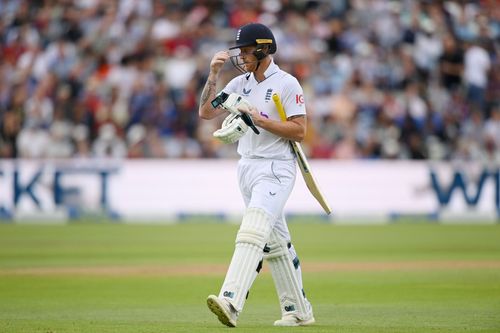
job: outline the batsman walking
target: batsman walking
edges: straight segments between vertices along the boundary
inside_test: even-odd
[[[211,119],[229,113],[222,126],[214,135],[226,144],[238,141],[237,153],[241,156],[237,171],[240,189],[246,208],[236,239],[234,253],[218,296],[210,295],[206,304],[224,325],[235,327],[252,285],[262,267],[263,259],[269,264],[281,307],[281,319],[274,322],[274,326],[306,326],[315,322],[311,305],[304,293],[300,265],[285,218],[284,207],[292,191],[296,177],[295,156],[288,141],[302,141],[306,132],[306,110],[302,88],[297,79],[277,66],[271,55],[278,51],[273,33],[266,25],[251,23],[241,27],[237,32],[235,45],[228,51],[217,52],[210,62],[210,72],[200,100],[199,116],[204,119]],[[232,79],[217,95],[216,86],[219,72],[228,59],[243,73]],[[275,93],[279,95],[287,117],[286,121],[282,122],[271,96]],[[238,53],[231,56],[230,52]]]

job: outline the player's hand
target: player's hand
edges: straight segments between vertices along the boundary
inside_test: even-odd
[[[218,51],[213,57],[210,64],[210,68],[211,74],[217,75],[220,70],[224,64],[229,58],[229,52],[227,51]]]
[[[248,107],[248,108],[244,106],[240,106],[239,108],[238,106],[238,111],[248,114],[251,117],[253,121],[256,126],[259,126],[262,117],[259,112],[257,108],[253,106]]]

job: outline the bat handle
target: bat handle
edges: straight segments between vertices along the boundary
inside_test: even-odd
[[[260,132],[255,125],[251,117],[247,113],[243,113],[242,112],[241,117],[247,126],[248,126],[252,129],[255,134],[260,134]]]

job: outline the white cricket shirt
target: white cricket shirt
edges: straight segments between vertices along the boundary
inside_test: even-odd
[[[296,78],[288,73],[282,70],[272,61],[264,74],[265,78],[262,82],[258,82],[252,73],[247,73],[236,77],[229,82],[223,90],[226,93],[236,93],[241,95],[255,107],[260,113],[264,117],[275,120],[281,120],[271,96],[275,93],[279,95],[287,116],[306,115],[306,110],[304,101],[303,90]],[[250,128],[247,132],[238,142],[238,146],[237,150],[238,154],[245,158],[261,158],[280,159],[285,160],[295,158],[290,147],[289,140],[283,138],[265,130],[259,127],[260,135],[255,134]]]

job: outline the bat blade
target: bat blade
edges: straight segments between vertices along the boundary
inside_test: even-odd
[[[332,210],[319,188],[318,184],[311,172],[311,169],[307,160],[300,144],[296,142],[291,142],[292,147],[296,155],[299,168],[301,172],[306,185],[313,196],[318,202],[327,214],[331,214]]]
[[[298,165],[301,172],[304,180],[310,192],[322,207],[327,214],[331,214],[332,210],[319,188],[317,183],[314,177],[311,172],[309,164],[300,144],[293,141],[289,141],[296,156]],[[278,112],[280,118],[283,122],[287,120],[286,114],[278,94],[274,93],[272,97]]]

